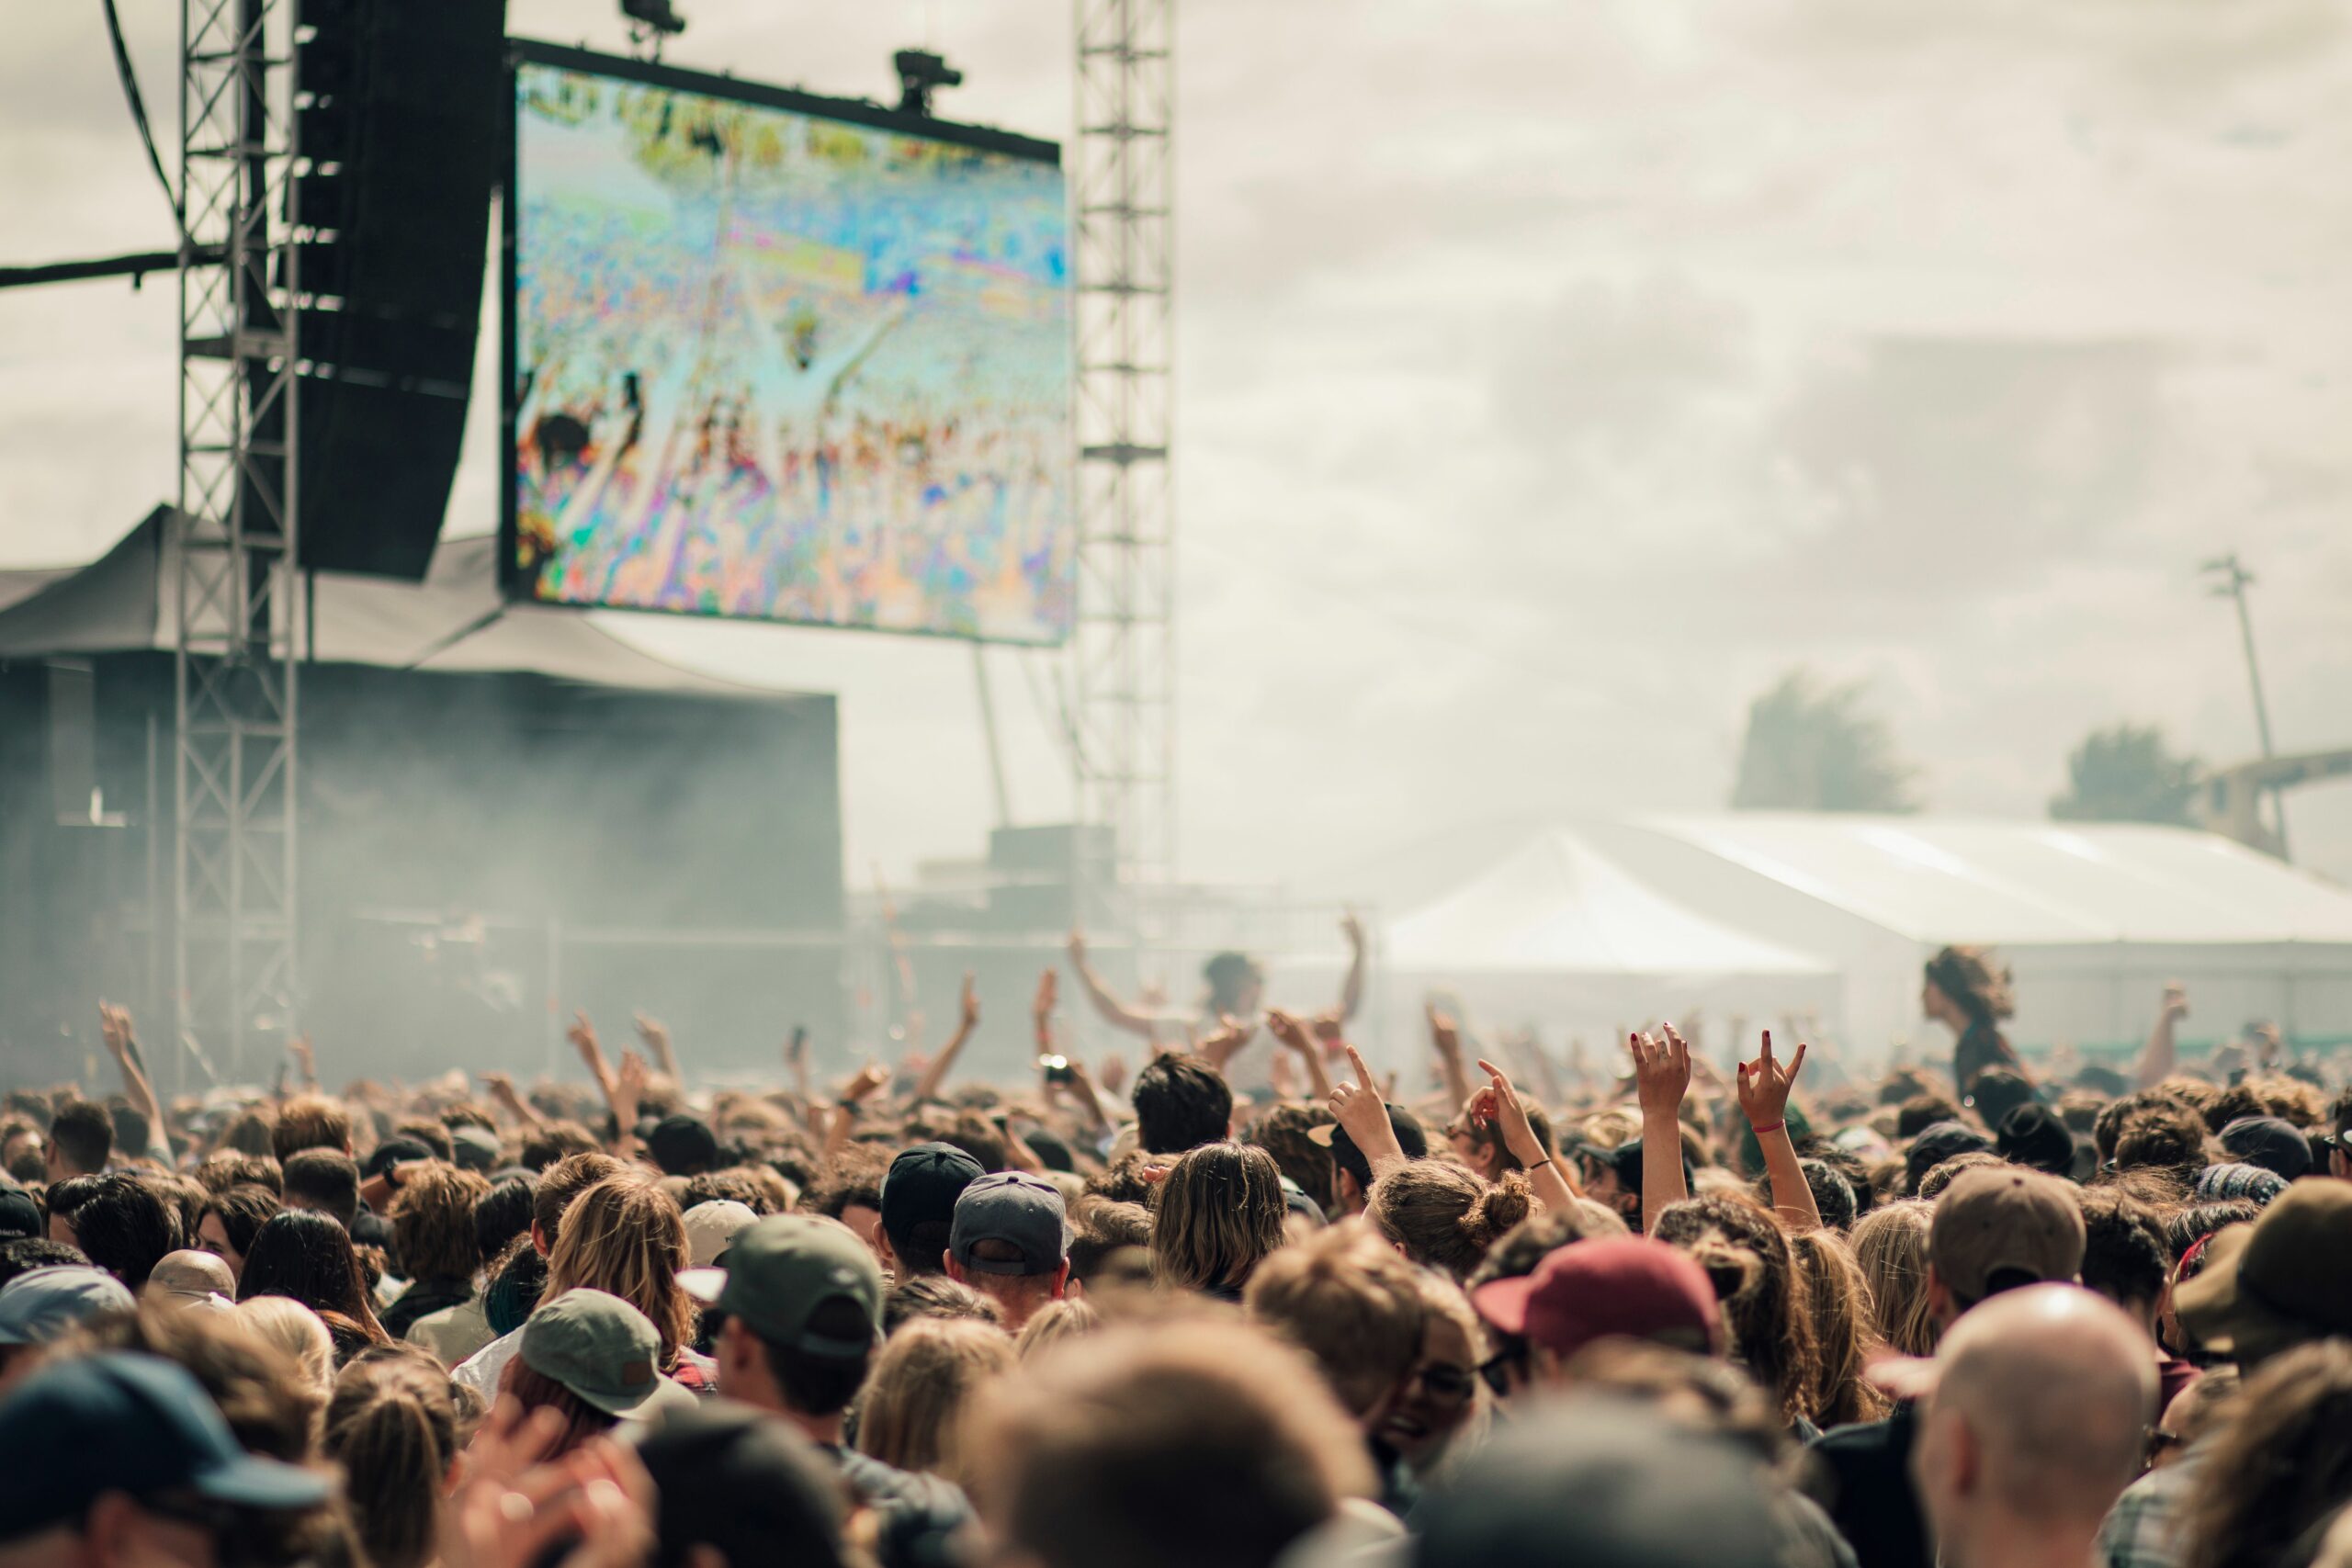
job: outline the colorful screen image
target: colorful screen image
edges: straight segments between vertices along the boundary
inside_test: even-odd
[[[546,603],[654,610],[1033,643],[1061,642],[1073,626],[1075,551],[1069,238],[1061,173],[1050,146],[982,132],[921,134],[707,90],[526,58],[516,66],[508,336],[511,447],[508,585],[517,596]]]

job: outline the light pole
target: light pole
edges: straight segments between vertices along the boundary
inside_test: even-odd
[[[2256,581],[2241,564],[2235,552],[2204,563],[2201,572],[2215,580],[2209,591],[2212,596],[2230,598],[2234,602],[2247,668],[2262,754],[2266,761],[2276,756],[2259,671],[2245,590]],[[2279,790],[2271,791],[2281,859],[2289,859],[2283,797]]]

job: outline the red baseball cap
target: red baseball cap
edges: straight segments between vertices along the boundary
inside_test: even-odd
[[[1546,1255],[1531,1276],[1493,1281],[1472,1292],[1475,1308],[1490,1324],[1566,1358],[1597,1339],[1615,1336],[1643,1339],[1701,1353],[1719,1353],[1723,1344],[1720,1313],[1709,1277],[1690,1257],[1675,1247],[1646,1237],[1630,1236],[1571,1243]]]

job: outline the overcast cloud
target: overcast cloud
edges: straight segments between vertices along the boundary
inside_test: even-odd
[[[2352,256],[2352,45],[2346,6],[2316,0],[1965,0],[1936,6],[1876,0],[1186,0],[1179,27],[1183,859],[1195,875],[1402,897],[1434,837],[1447,852],[1559,814],[1722,804],[1748,699],[1796,663],[1869,685],[1935,808],[2039,815],[2084,731],[2122,718],[2154,722],[2211,761],[2256,748],[2233,620],[2197,585],[2197,562],[2234,547],[2260,575],[2256,624],[2281,746],[2352,745],[2352,323],[2343,276]],[[173,306],[168,279],[0,295],[0,563],[89,556],[172,489]],[[852,873],[975,851],[989,812],[967,657],[956,648],[842,634],[616,621],[671,657],[842,694]],[[1066,0],[680,0],[693,25],[673,59],[831,92],[887,96],[888,50],[929,38],[971,75],[946,112],[1062,138],[1070,127]],[[23,262],[164,244],[167,219],[120,103],[95,7],[28,7],[0,65],[0,250]],[[1024,818],[1067,811],[1067,775],[1011,651],[990,654]],[[2301,858],[2352,878],[2352,786],[2299,796],[2293,820]],[[610,8],[576,0],[514,0],[515,32],[616,47]],[[152,101],[170,114],[175,5],[122,0]],[[451,531],[490,525],[493,420],[476,419]]]

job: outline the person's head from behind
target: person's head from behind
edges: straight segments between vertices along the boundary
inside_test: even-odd
[[[890,1164],[879,1188],[879,1254],[899,1279],[944,1272],[944,1256],[948,1247],[956,1203],[965,1189],[985,1173],[978,1161],[952,1145],[933,1142],[918,1145],[899,1153]]]
[[[2231,1359],[2249,1373],[2272,1359],[2316,1339],[2352,1338],[2352,1184],[2325,1179],[2297,1181],[2251,1224],[2232,1224],[2206,1242],[2195,1277],[2184,1277],[2173,1288],[2173,1305],[2178,1324],[2207,1353]]]
[[[1227,1140],[1232,1134],[1233,1094],[1222,1075],[1197,1057],[1165,1052],[1137,1074],[1132,1092],[1139,1145],[1146,1153],[1173,1156],[1204,1144]]]
[[[572,1202],[588,1189],[613,1177],[627,1174],[628,1168],[610,1156],[591,1149],[560,1157],[540,1171],[533,1195],[531,1217],[532,1246],[544,1258],[551,1253],[561,1233],[563,1217]]]
[[[788,1562],[796,1568],[848,1568],[842,1538],[845,1512],[837,1472],[820,1452],[786,1423],[744,1405],[721,1399],[666,1416],[636,1447],[658,1495],[657,1542],[651,1568],[756,1568]]]
[[[475,1205],[490,1192],[490,1183],[481,1176],[436,1160],[405,1172],[387,1214],[392,1229],[394,1259],[401,1274],[412,1280],[469,1278],[483,1261],[474,1223]]]
[[[2016,1168],[1967,1170],[1935,1200],[1928,1237],[1928,1312],[1939,1334],[1981,1303],[2000,1292],[2033,1284],[2073,1282],[2079,1277],[2086,1242],[2084,1220],[2073,1184],[2057,1178]]]
[[[339,1102],[321,1096],[300,1096],[283,1104],[271,1129],[271,1152],[282,1166],[301,1151],[318,1149],[350,1156],[354,1153],[350,1115]]]
[[[1204,965],[1207,1010],[1214,1016],[1230,1015],[1245,1019],[1259,1012],[1263,999],[1264,976],[1261,966],[1253,959],[1238,952],[1226,951],[1214,954]]]
[[[1550,1389],[1573,1386],[1570,1364],[1585,1347],[1607,1337],[1631,1338],[1702,1355],[1721,1355],[1724,1346],[1723,1315],[1707,1272],[1682,1250],[1653,1238],[1628,1235],[1576,1242],[1549,1253],[1531,1274],[1493,1279],[1474,1288],[1470,1300],[1483,1322],[1525,1345],[1532,1380]]]
[[[335,1312],[359,1325],[370,1339],[381,1341],[383,1335],[375,1319],[361,1266],[346,1231],[324,1213],[290,1209],[269,1219],[257,1233],[238,1281],[240,1302],[268,1294],[285,1295],[318,1312]]]
[[[220,1411],[191,1372],[156,1355],[107,1352],[62,1359],[37,1370],[0,1404],[0,1563],[9,1568],[281,1568],[295,1559],[292,1526],[328,1502],[329,1483],[322,1474],[243,1450]]]
[[[257,1337],[287,1357],[322,1404],[329,1398],[336,1375],[334,1343],[327,1327],[315,1312],[289,1297],[266,1294],[236,1303],[236,1320]]]
[[[360,1205],[360,1174],[356,1163],[346,1153],[322,1147],[314,1147],[296,1152],[283,1163],[282,1201],[286,1208],[306,1210],[326,1214],[348,1231],[356,1222]]]
[[[690,1262],[683,1219],[675,1201],[655,1181],[633,1173],[608,1178],[585,1190],[564,1213],[561,1231],[550,1254],[543,1301],[551,1301],[568,1291],[583,1288],[607,1292],[628,1303],[653,1323],[661,1339],[657,1371],[673,1370],[680,1348],[692,1341],[695,1326],[694,1306],[677,1278]]]
[[[711,1171],[719,1165],[721,1156],[718,1141],[709,1125],[695,1116],[677,1112],[661,1119],[647,1140],[648,1153],[665,1176],[691,1177]]]
[[[1417,1513],[1419,1534],[1403,1561],[1415,1568],[1467,1568],[1524,1561],[1604,1563],[1619,1568],[1769,1568],[1782,1533],[1775,1525],[1771,1484],[1748,1445],[1661,1407],[1647,1396],[1578,1391],[1503,1427],[1473,1463],[1426,1494]]]
[[[493,1183],[474,1202],[470,1215],[478,1267],[485,1267],[503,1255],[510,1245],[529,1233],[533,1221],[537,1180],[528,1174],[508,1176]]]
[[[1065,1294],[1069,1275],[1069,1231],[1061,1191],[1044,1179],[1018,1172],[1001,1172],[973,1180],[957,1198],[944,1266],[950,1278],[994,1298],[1004,1310],[1007,1329],[1017,1331],[1040,1306]]]
[[[1272,1255],[1258,1268],[1244,1295],[1249,1317],[1309,1355],[1340,1402],[1369,1433],[1387,1419],[1422,1356],[1428,1311],[1417,1270],[1365,1224],[1342,1223]]]
[[[1869,1286],[1847,1240],[1836,1231],[1825,1228],[1796,1233],[1790,1239],[1793,1259],[1804,1280],[1804,1295],[1817,1355],[1814,1389],[1807,1406],[1811,1420],[1824,1427],[1879,1419],[1886,1414],[1887,1401],[1867,1376],[1868,1365],[1884,1348],[1870,1313]]]
[[[1819,1360],[1802,1273],[1797,1269],[1786,1233],[1773,1216],[1738,1196],[1696,1198],[1668,1206],[1658,1218],[1655,1237],[1688,1252],[1705,1272],[1722,1307],[1732,1356],[1774,1394],[1791,1418],[1804,1414],[1817,1382]]]
[[[260,1227],[285,1207],[277,1192],[256,1185],[241,1185],[229,1188],[213,1198],[200,1213],[196,1244],[221,1258],[234,1278],[241,1276],[246,1256]]]
[[[513,1396],[527,1413],[551,1409],[562,1423],[553,1452],[562,1454],[625,1422],[636,1424],[692,1404],[695,1396],[659,1371],[663,1345],[653,1322],[622,1297],[582,1286],[549,1295],[525,1324],[514,1354],[501,1371],[501,1393]]]
[[[1476,1120],[1467,1102],[1444,1129],[1449,1143],[1466,1168],[1484,1179],[1496,1182],[1507,1172],[1525,1169],[1523,1162],[1510,1151],[1494,1122]],[[1555,1149],[1550,1119],[1543,1109],[1531,1103],[1525,1107],[1532,1130],[1547,1154]]]
[[[2027,1547],[2064,1547],[2076,1560],[2087,1559],[2104,1517],[2139,1469],[2154,1408],[2156,1377],[2152,1341],[2118,1307],[2095,1293],[2066,1284],[2037,1284],[2004,1292],[1960,1317],[1938,1347],[1934,1391],[1921,1415],[1911,1463],[1921,1500],[1947,1561],[1959,1568],[1986,1568],[2024,1556]]]
[[[343,1467],[345,1499],[354,1530],[369,1568],[424,1568],[436,1553],[440,1498],[459,1443],[459,1416],[448,1378],[437,1366],[407,1354],[389,1353],[359,1357],[335,1381],[324,1420],[324,1454]]]
[[[792,1419],[812,1438],[838,1442],[842,1416],[865,1380],[880,1332],[884,1280],[870,1249],[847,1225],[817,1216],[788,1214],[765,1217],[736,1235],[721,1269],[692,1270],[684,1282],[692,1292],[724,1315],[716,1346],[721,1383],[729,1397]]]
[[[2163,1227],[2154,1210],[2110,1187],[2084,1190],[2078,1199],[2086,1226],[2086,1246],[2080,1274],[2082,1285],[2118,1305],[2153,1338],[2172,1269]]]
[[[1935,1330],[1928,1296],[1928,1239],[1933,1209],[1929,1203],[1911,1199],[1883,1203],[1858,1220],[1851,1235],[1854,1255],[1868,1285],[1872,1319],[1881,1338],[1896,1353],[1917,1357],[1933,1353]]]
[[[972,1496],[1002,1562],[1036,1568],[1267,1568],[1304,1536],[1330,1521],[1343,1498],[1368,1495],[1374,1480],[1354,1423],[1300,1357],[1264,1336],[1230,1323],[1109,1330],[1064,1346],[989,1388],[974,1405],[964,1440]]]
[[[1013,1341],[1001,1327],[968,1318],[914,1320],[888,1339],[876,1361],[861,1402],[857,1441],[858,1450],[902,1472],[928,1472],[958,1481],[964,1473],[958,1426],[965,1407],[978,1390],[1016,1365]]]
[[[2249,1376],[2215,1432],[2199,1448],[2182,1531],[2192,1568],[2258,1568],[2311,1562],[2313,1544],[2352,1492],[2352,1341],[2340,1338],[2311,1342],[2273,1357]]]
[[[113,1152],[115,1132],[113,1119],[103,1106],[87,1100],[71,1100],[59,1109],[52,1119],[46,1145],[47,1179],[53,1182],[75,1176],[95,1175],[105,1170]]]
[[[1165,1287],[1206,1292],[1236,1299],[1261,1261],[1283,1244],[1285,1205],[1278,1166],[1263,1148],[1222,1141],[1198,1146],[1175,1158],[1159,1186],[1149,1233],[1155,1280]]]
[[[1334,1123],[1315,1125],[1306,1134],[1312,1141],[1329,1149],[1334,1168],[1332,1213],[1336,1215],[1356,1215],[1364,1213],[1374,1179],[1369,1159],[1346,1131]],[[1426,1159],[1430,1145],[1425,1126],[1408,1108],[1390,1103],[1385,1108],[1399,1147],[1409,1163]]]
[[[77,1206],[73,1214],[76,1244],[94,1264],[113,1273],[134,1292],[142,1287],[156,1262],[178,1247],[177,1229],[172,1211],[153,1185],[134,1176],[118,1172],[100,1177],[96,1189]]]
[[[1490,1247],[1531,1213],[1534,1203],[1525,1176],[1510,1172],[1495,1186],[1463,1168],[1434,1160],[1414,1160],[1378,1178],[1367,1197],[1366,1218],[1412,1261],[1440,1270],[1460,1281],[1477,1270]]]
[[[1947,945],[1926,964],[1921,1007],[1928,1017],[1961,1031],[1978,1024],[1989,1026],[2013,1012],[2011,972],[1996,964],[1987,948]]]
[[[135,1309],[136,1299],[116,1276],[85,1264],[61,1264],[28,1270],[0,1287],[0,1393],[36,1368],[41,1350],[102,1314],[128,1314]]]

